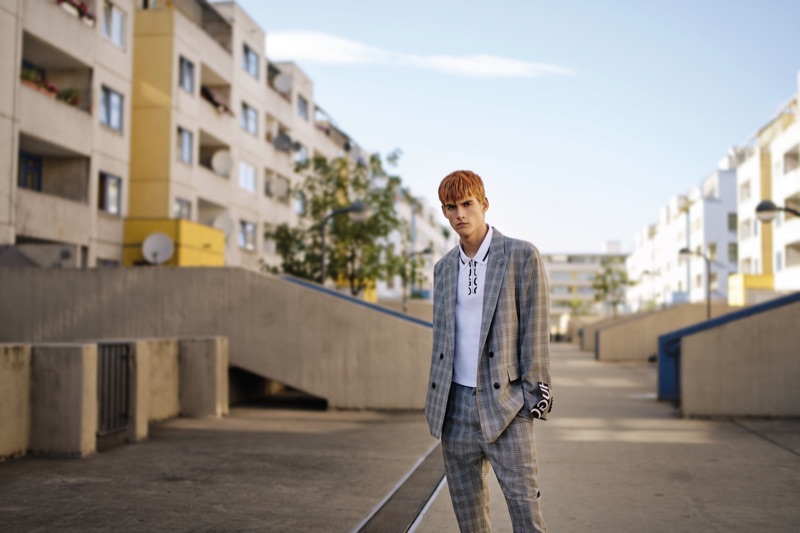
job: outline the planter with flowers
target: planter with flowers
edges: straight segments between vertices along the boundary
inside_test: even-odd
[[[55,98],[59,91],[55,85],[47,81],[42,71],[35,68],[22,66],[20,77],[21,84],[38,91],[52,98]]]
[[[86,2],[79,0],[56,0],[56,3],[66,12],[77,18],[79,18],[87,25],[94,28],[96,17],[90,10]]]

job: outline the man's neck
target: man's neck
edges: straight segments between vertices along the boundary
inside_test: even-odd
[[[488,226],[484,224],[482,232],[473,234],[468,240],[461,239],[461,246],[464,252],[469,258],[473,258],[476,255],[488,232]]]

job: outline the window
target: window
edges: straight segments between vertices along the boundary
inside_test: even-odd
[[[758,236],[759,232],[759,222],[758,218],[753,220],[752,228],[753,236]]]
[[[703,222],[702,218],[696,218],[693,223],[693,231],[698,232],[702,230],[702,222]]]
[[[729,213],[728,214],[728,229],[730,232],[734,232],[737,230],[738,222],[738,214],[735,212],[731,212]]]
[[[739,230],[739,236],[740,240],[744,240],[750,238],[752,234],[751,231],[751,224],[749,219],[741,222]]]
[[[102,27],[104,36],[116,45],[120,47],[124,47],[124,38],[125,14],[115,5],[109,1],[104,2]]]
[[[179,62],[179,84],[182,89],[190,94],[194,94],[194,64],[183,56],[181,56]]]
[[[708,246],[708,256],[711,261],[716,260],[717,256],[717,244],[715,243],[709,243]]]
[[[192,132],[180,127],[178,129],[178,144],[179,160],[184,163],[188,164],[192,164],[193,160],[193,136]]]
[[[41,192],[42,188],[42,158],[23,152],[19,152],[19,180],[18,184],[20,188]]]
[[[800,146],[796,146],[784,153],[783,160],[784,174],[792,172],[800,166]]]
[[[294,157],[294,162],[300,164],[305,164],[308,160],[308,152],[307,148],[303,145],[297,142]]]
[[[259,75],[259,56],[247,44],[243,44],[243,57],[242,68],[255,78],[258,79]]]
[[[703,279],[702,275],[697,274],[695,278],[695,287],[698,288],[702,287],[702,279]]]
[[[242,105],[241,120],[241,127],[253,135],[257,135],[257,129],[258,117],[256,109],[243,102]]]
[[[775,270],[778,272],[782,270],[783,268],[783,256],[782,251],[777,251],[776,254],[775,266]]]
[[[297,94],[297,107],[298,115],[302,118],[307,121],[309,120],[309,104],[307,99],[301,95]]]
[[[239,180],[239,184],[241,188],[253,193],[256,193],[256,182],[255,167],[243,161],[240,163]]]
[[[265,186],[264,188],[266,196],[273,197],[283,203],[288,204],[290,196],[290,183],[287,178],[268,173],[265,179]]]
[[[301,191],[296,191],[294,199],[294,209],[295,213],[302,216],[306,214],[307,210],[307,204],[305,194]]]
[[[119,93],[103,85],[101,89],[100,114],[100,123],[118,132],[122,132],[123,126],[123,96]]]
[[[175,219],[191,220],[192,214],[192,205],[191,201],[182,198],[176,197],[173,204],[173,215]]]
[[[98,200],[98,208],[103,211],[109,214],[119,216],[121,213],[121,178],[113,175],[101,172],[100,176]]]
[[[256,233],[256,224],[244,220],[240,220],[238,240],[239,247],[251,251],[255,251]]]
[[[743,182],[739,187],[739,196],[738,200],[740,204],[741,203],[751,198],[751,185],[749,180]]]
[[[275,230],[273,226],[265,225],[264,232],[265,235],[263,243],[263,253],[266,255],[274,255],[277,253],[276,248],[276,243],[274,239],[267,236],[265,236]]]
[[[719,291],[719,286],[717,273],[713,272],[710,275],[709,280],[710,278],[709,287],[710,291],[715,292]]]

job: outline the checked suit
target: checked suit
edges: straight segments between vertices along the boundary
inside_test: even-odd
[[[431,434],[442,441],[449,488],[461,531],[491,531],[488,519],[487,462],[491,463],[508,503],[515,531],[546,531],[539,508],[538,474],[531,411],[541,399],[540,383],[549,384],[549,285],[538,250],[531,243],[506,237],[494,229],[487,262],[478,350],[479,356],[476,388],[465,387],[452,381],[456,338],[455,323],[456,295],[459,271],[459,248],[454,248],[438,261],[434,269],[434,307],[431,367],[425,411]]]

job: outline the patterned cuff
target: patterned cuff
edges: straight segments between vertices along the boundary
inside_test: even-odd
[[[534,419],[546,419],[548,413],[552,410],[553,400],[550,390],[549,385],[545,383],[539,382],[537,385],[537,389],[534,393],[534,397],[536,401],[534,407],[530,410],[531,414]]]

